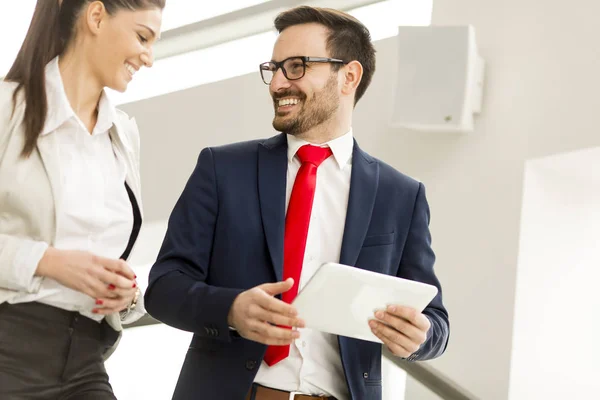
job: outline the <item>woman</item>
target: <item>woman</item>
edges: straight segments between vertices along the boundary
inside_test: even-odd
[[[103,88],[124,91],[137,70],[152,65],[152,45],[158,39],[165,0],[38,0],[30,27],[21,49],[4,82],[0,82],[0,399],[115,399],[104,366],[104,360],[115,346],[123,324],[137,320],[144,312],[134,273],[126,262],[140,229],[141,217],[139,170],[139,139],[135,123],[111,105]]]

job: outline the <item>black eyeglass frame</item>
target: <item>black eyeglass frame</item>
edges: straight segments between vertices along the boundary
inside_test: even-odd
[[[270,85],[272,78],[276,73],[278,69],[281,69],[286,79],[292,81],[301,79],[305,76],[306,72],[306,64],[310,62],[321,63],[337,63],[346,65],[348,62],[340,59],[321,57],[299,56],[292,56],[278,62],[274,61],[270,61],[259,64],[259,69],[262,79],[265,84]],[[289,78],[285,68],[283,64],[292,59],[298,59],[302,61],[303,67],[303,71],[300,77],[294,78]],[[267,82],[263,73],[263,71],[268,71],[273,74],[270,81]],[[274,70],[263,68],[267,66],[273,66],[276,68]]]

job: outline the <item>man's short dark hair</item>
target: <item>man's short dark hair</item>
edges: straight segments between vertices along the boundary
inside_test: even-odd
[[[356,104],[363,95],[370,84],[375,70],[376,59],[374,46],[371,41],[371,36],[369,31],[360,21],[346,13],[333,9],[304,6],[300,6],[281,13],[277,16],[274,22],[275,27],[279,33],[292,26],[310,23],[317,23],[326,27],[329,32],[326,45],[331,57],[343,60],[347,62],[356,60],[362,65],[363,69],[362,79],[356,91],[354,102]],[[332,64],[332,68],[337,69],[341,68],[341,64]],[[305,56],[322,56],[309,54]]]

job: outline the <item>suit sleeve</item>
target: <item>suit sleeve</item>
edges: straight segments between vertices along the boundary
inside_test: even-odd
[[[227,341],[231,340],[232,335],[227,324],[227,317],[233,301],[244,290],[211,286],[206,284],[219,206],[213,152],[208,148],[201,152],[196,166],[170,216],[167,232],[157,259],[150,272],[148,287],[145,294],[145,307],[151,316],[171,326],[203,336]]]
[[[419,183],[419,187],[415,203],[409,232],[399,270],[398,277],[409,279],[433,285],[438,288],[438,293],[422,313],[431,321],[431,327],[427,335],[427,339],[420,349],[407,359],[412,360],[428,360],[439,356],[445,351],[449,337],[449,323],[448,314],[442,302],[442,293],[440,283],[434,272],[435,255],[431,247],[431,236],[429,228],[430,213],[423,184]]]

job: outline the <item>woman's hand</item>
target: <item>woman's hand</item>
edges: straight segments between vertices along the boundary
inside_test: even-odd
[[[122,292],[122,295],[115,299],[96,299],[96,303],[97,307],[92,310],[93,313],[98,314],[105,315],[114,313],[119,312],[127,308],[132,303],[136,293],[138,289],[137,286],[131,289],[130,289],[125,292]]]
[[[73,250],[60,250],[50,247],[39,262],[36,275],[51,278],[65,286],[89,296],[96,300],[97,308],[93,310],[99,314],[111,314],[122,310],[130,304],[137,290],[136,277],[133,271],[125,261],[105,258],[93,254],[89,252]]]

